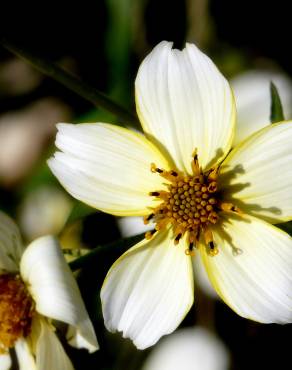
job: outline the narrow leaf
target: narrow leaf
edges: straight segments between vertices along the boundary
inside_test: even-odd
[[[129,248],[137,243],[143,239],[145,233],[141,234],[122,239],[106,245],[98,246],[92,250],[87,254],[76,259],[69,263],[70,268],[74,271],[87,265],[91,263],[96,263],[97,260],[105,258],[105,256],[110,257],[112,263],[116,259]]]
[[[271,104],[270,119],[271,123],[274,123],[279,122],[285,120],[283,112],[283,109],[281,101],[280,96],[276,87],[272,81],[270,84]]]

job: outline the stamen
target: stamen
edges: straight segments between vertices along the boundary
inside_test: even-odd
[[[213,241],[209,243],[209,250],[208,252],[210,256],[214,256],[218,254],[219,252],[217,246],[216,248]]]
[[[208,177],[208,181],[210,182],[217,181],[218,177],[218,170],[219,170],[218,166],[216,167],[209,172]]]
[[[242,215],[243,213],[237,206],[232,203],[221,202],[219,206],[220,206],[221,210],[227,212],[232,212],[237,214]]]
[[[194,175],[199,175],[200,173],[200,169],[198,160],[197,149],[195,149],[193,153],[193,161],[191,163],[192,168]]]
[[[195,255],[195,251],[192,249],[194,249],[194,245],[195,244],[191,243],[189,244],[189,248],[185,250],[185,254],[189,256],[193,256]]]
[[[218,254],[218,248],[214,245],[213,236],[212,232],[210,228],[208,228],[204,230],[204,234],[205,242],[208,247],[208,253],[210,256],[214,256]]]
[[[177,234],[174,240],[174,243],[175,245],[178,244],[180,239],[181,239],[182,235],[182,233],[178,233],[180,234]]]
[[[149,214],[151,215],[145,216],[143,217],[143,221],[146,226],[148,224],[150,220],[154,218],[154,213]]]
[[[150,240],[154,234],[155,234],[157,230],[155,229],[148,231],[145,233],[145,238],[148,240]]]

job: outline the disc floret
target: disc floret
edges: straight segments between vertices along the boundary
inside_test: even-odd
[[[19,275],[9,273],[0,275],[0,354],[6,352],[10,348],[12,348],[17,340],[22,337],[26,337],[30,334],[32,321],[35,311],[35,305],[25,285]]]
[[[218,250],[213,241],[213,235],[211,226],[217,224],[219,217],[219,212],[223,210],[236,212],[239,210],[234,205],[222,202],[218,191],[218,181],[219,166],[215,167],[205,172],[200,168],[196,151],[193,156],[192,165],[192,173],[191,175],[175,170],[167,171],[157,167],[153,162],[151,165],[151,172],[157,173],[169,182],[165,184],[166,190],[153,191],[148,194],[162,201],[148,216],[144,217],[144,223],[147,224],[150,220],[155,223],[155,229],[146,233],[146,238],[150,239],[155,232],[164,229],[167,225],[172,225],[174,232],[174,244],[178,244],[181,238],[186,234],[189,247],[185,253],[192,255],[202,234],[210,255],[216,255]]]

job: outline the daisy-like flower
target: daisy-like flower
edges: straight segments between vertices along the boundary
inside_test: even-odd
[[[154,344],[160,337],[175,330],[193,304],[194,292],[192,258],[202,258],[212,284],[224,301],[241,316],[265,323],[286,323],[292,321],[292,238],[272,224],[292,219],[292,121],[270,125],[255,133],[232,150],[236,116],[234,99],[230,86],[209,58],[193,45],[187,44],[183,51],[173,50],[171,43],[161,42],[146,58],[140,67],[136,81],[136,106],[145,135],[104,123],[73,125],[59,123],[56,144],[60,150],[49,162],[50,168],[70,194],[78,199],[100,210],[119,216],[144,216],[145,223],[153,222],[155,227],[152,232],[147,232],[145,239],[130,249],[115,262],[108,273],[101,292],[103,312],[106,327],[111,331],[121,331],[125,337],[131,338],[137,347],[142,349]]]
[[[11,366],[10,350],[15,350],[20,370],[73,370],[73,367],[60,342],[55,333],[54,320],[68,324],[67,340],[73,346],[79,348],[86,348],[90,353],[98,349],[98,345],[94,330],[83,302],[76,282],[67,264],[55,239],[50,236],[41,237],[30,244],[27,248],[23,247],[18,229],[12,220],[0,211],[0,369],[9,370]]]

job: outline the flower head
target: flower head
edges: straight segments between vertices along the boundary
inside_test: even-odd
[[[37,239],[25,249],[22,244],[18,229],[12,220],[0,211],[0,365],[10,369],[10,360],[9,349],[15,348],[20,368],[24,369],[39,370],[64,369],[69,370],[73,368],[71,363],[55,333],[54,320],[60,321],[69,325],[67,337],[69,343],[78,348],[86,348],[91,352],[97,350],[98,346],[94,330],[86,310],[76,283],[63,256],[57,243],[53,237],[47,236]]]
[[[161,336],[171,332],[178,326],[193,304],[194,292],[192,258],[201,258],[214,287],[225,302],[240,315],[261,322],[287,323],[292,321],[292,238],[271,224],[292,219],[292,145],[292,121],[267,126],[233,148],[236,113],[233,95],[228,83],[209,58],[190,43],[181,51],[172,49],[172,43],[161,42],[145,59],[139,69],[136,81],[136,105],[145,135],[104,123],[75,125],[59,124],[56,145],[60,150],[49,163],[51,169],[66,189],[75,197],[100,210],[120,216],[144,216],[145,222],[153,222],[153,232],[146,232],[146,238],[130,249],[114,263],[107,275],[101,293],[105,324],[110,331],[120,331],[142,349],[154,344]]]

